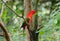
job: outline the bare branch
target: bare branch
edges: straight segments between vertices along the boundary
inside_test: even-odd
[[[23,16],[24,15],[20,16],[14,11],[3,1],[2,1],[5,5],[7,7],[17,16],[24,19]]]
[[[38,31],[44,27],[42,25],[38,25],[37,31]]]
[[[4,4],[3,2],[2,7],[0,17],[0,19],[3,13],[4,8]]]
[[[38,15],[36,14],[33,18],[35,19],[33,20],[34,26],[33,24],[34,27],[35,32],[36,31],[38,27]],[[37,14],[37,9],[39,0],[35,0],[35,4],[34,7],[36,8],[34,8]]]
[[[6,40],[7,41],[11,41],[10,38],[9,34],[6,28],[2,22],[0,22],[0,26],[4,33]]]

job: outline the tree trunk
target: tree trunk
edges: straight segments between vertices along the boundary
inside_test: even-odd
[[[38,41],[38,33],[34,32],[36,31],[31,31],[30,36],[30,41]]]
[[[30,10],[31,8],[31,4],[30,1],[32,0],[24,0],[24,15],[25,17]],[[27,28],[28,27],[25,28],[26,32],[26,41],[30,41],[30,37],[29,32]]]
[[[33,26],[31,26],[31,25],[26,27],[25,29],[26,31],[26,41],[38,41],[38,33],[36,33],[36,29],[37,31],[36,27],[37,29],[36,20],[37,22],[36,18],[37,19],[36,17],[38,16],[35,16],[35,22],[36,28],[34,25],[35,29],[35,30],[32,30],[28,28]],[[31,9],[31,0],[24,0],[24,13],[25,17],[27,14]],[[36,4],[35,10],[37,11],[37,5],[38,1]]]

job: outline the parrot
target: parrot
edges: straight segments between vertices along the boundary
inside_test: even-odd
[[[31,10],[27,13],[26,18],[26,19],[27,20],[23,22],[21,28],[24,29],[25,29],[27,25],[26,25],[26,21],[27,21],[27,22],[29,25],[32,21],[32,17],[35,13],[37,11],[33,10]]]

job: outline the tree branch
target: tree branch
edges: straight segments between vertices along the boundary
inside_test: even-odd
[[[4,8],[4,4],[3,2],[2,7],[0,17],[0,19],[3,13]]]
[[[2,0],[2,3],[4,3],[6,7],[7,7],[17,16],[24,19],[23,15],[21,16],[20,16],[14,11]]]
[[[38,31],[44,27],[41,25],[40,24],[38,29],[37,27],[37,31]]]
[[[26,23],[27,24],[28,24],[26,20],[23,15],[22,13],[22,16],[20,16],[14,11],[3,1],[2,0],[3,4],[5,4],[15,15],[21,18],[23,18]]]
[[[6,40],[7,41],[11,41],[10,38],[9,34],[6,28],[2,22],[0,22],[0,26],[4,33]]]
[[[36,14],[34,17],[34,30],[36,31],[38,27],[38,14]],[[35,11],[37,12],[37,9],[39,0],[34,1],[36,2],[35,5]]]

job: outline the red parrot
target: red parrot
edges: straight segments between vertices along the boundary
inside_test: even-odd
[[[32,16],[35,14],[35,10],[30,10],[26,16],[26,20],[28,24],[31,23],[32,20]],[[21,28],[25,29],[26,25],[26,22],[24,21],[21,27]]]

